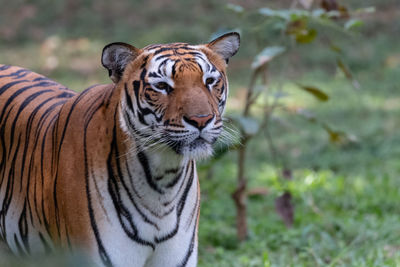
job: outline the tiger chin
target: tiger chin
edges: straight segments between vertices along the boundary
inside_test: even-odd
[[[240,43],[239,33],[231,32],[206,44],[192,45],[184,43],[154,44],[140,49],[126,43],[111,43],[103,49],[101,63],[108,71],[112,84],[91,86],[79,94],[39,74],[14,66],[0,65],[0,236],[16,255],[42,255],[60,248],[74,253],[78,251],[86,254],[96,266],[133,266],[137,267],[176,266],[197,266],[197,233],[200,207],[200,193],[195,160],[212,156],[213,145],[222,132],[222,117],[228,93],[226,67],[229,60],[238,50]]]

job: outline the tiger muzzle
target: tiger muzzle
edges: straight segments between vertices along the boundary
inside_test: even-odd
[[[215,115],[209,114],[205,115],[196,115],[188,117],[187,116],[183,116],[184,121],[193,126],[199,129],[200,132],[203,128],[204,128],[213,120],[214,116]]]

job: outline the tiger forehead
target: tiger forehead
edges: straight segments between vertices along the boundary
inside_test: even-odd
[[[194,47],[196,46],[189,45],[188,43],[171,43],[167,44],[152,44],[147,46],[142,49],[145,51],[146,51],[154,53],[154,55],[160,53],[168,51],[177,52],[181,52],[191,50],[198,50]]]
[[[176,78],[181,73],[183,74],[186,70],[193,74],[196,73],[202,74],[210,72],[214,72],[217,70],[209,60],[206,54],[199,46],[195,46],[184,43],[174,43],[170,44],[157,44],[148,46],[143,49],[147,54],[147,60],[149,64],[147,64],[149,77],[156,79],[167,78]]]
[[[151,58],[151,61],[155,63],[161,61],[170,60],[177,61],[196,62],[196,60],[200,58],[204,61],[208,61],[208,60],[204,53],[199,49],[197,47],[191,46],[185,43],[172,43],[174,44],[160,45],[153,45],[144,49],[148,54]]]

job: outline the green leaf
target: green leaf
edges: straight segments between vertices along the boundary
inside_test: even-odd
[[[296,35],[303,31],[307,30],[307,20],[305,19],[300,19],[293,21],[287,24],[286,33],[292,35]]]
[[[331,50],[339,54],[343,53],[342,52],[341,46],[340,48],[339,46],[335,44],[331,44],[329,47]]]
[[[304,18],[309,18],[311,14],[311,12],[304,10],[294,9],[289,11],[290,16],[290,20],[293,21]]]
[[[309,43],[313,41],[317,35],[317,31],[314,29],[305,29],[307,30],[300,31],[296,36],[296,42],[299,43],[304,44]]]
[[[350,71],[347,67],[343,62],[341,59],[338,59],[337,61],[337,65],[341,71],[345,74],[346,78],[351,79],[353,79],[353,76]]]
[[[328,12],[326,12],[326,15],[327,17],[332,19],[332,18],[334,19],[340,17],[340,12],[336,10],[332,10]]]
[[[373,6],[369,6],[371,7],[368,7],[356,9],[354,13],[357,14],[368,14],[376,12],[376,8]]]
[[[338,144],[344,143],[346,139],[346,135],[344,132],[340,131],[336,131],[330,128],[327,124],[323,124],[323,128],[325,129],[329,136],[329,140],[331,143]]]
[[[333,130],[330,126],[325,123],[320,123],[323,125],[322,126],[328,134],[329,136],[329,141],[334,144],[342,145],[355,144],[359,143],[357,136],[341,131]]]
[[[313,41],[317,35],[317,31],[315,29],[307,27],[308,21],[306,18],[299,18],[287,24],[286,33],[286,34],[295,36],[296,42],[299,43],[306,44],[304,43],[309,43]]]
[[[326,11],[322,9],[314,9],[316,10],[312,10],[311,15],[312,13],[312,17],[316,18],[320,18],[324,16],[326,13]]]
[[[268,8],[260,8],[259,11],[260,14],[269,17],[278,17],[284,19],[290,19],[290,15],[289,12],[281,10],[275,10]]]
[[[270,267],[271,265],[270,258],[269,260],[269,255],[267,251],[264,251],[263,256],[263,267]]]
[[[239,125],[239,126],[245,135],[250,136],[254,136],[258,131],[260,126],[258,121],[256,119],[249,117],[240,116],[234,118],[235,120]]]
[[[313,95],[314,97],[323,102],[325,102],[329,100],[329,96],[321,90],[319,88],[311,86],[307,86],[299,84],[297,84],[300,88],[309,93]]]
[[[356,28],[358,28],[362,26],[363,26],[364,22],[358,19],[351,19],[345,23],[344,28],[347,30],[352,30]]]
[[[257,69],[263,66],[270,61],[275,57],[281,54],[286,50],[284,47],[280,46],[273,46],[271,47],[267,47],[265,48],[257,55],[252,63],[251,68],[253,69]]]
[[[299,19],[301,18],[308,17],[312,14],[309,11],[300,9],[293,9],[275,10],[268,8],[260,8],[259,11],[260,14],[269,17],[277,17],[283,19],[287,21],[294,21]]]
[[[354,88],[359,89],[360,89],[360,85],[358,81],[354,78],[351,72],[347,66],[345,65],[341,59],[337,59],[337,65],[339,68],[343,73],[348,80],[350,80]]]
[[[242,13],[244,12],[244,8],[241,6],[236,4],[232,4],[230,3],[226,5],[226,8],[229,10],[233,11],[237,13]]]

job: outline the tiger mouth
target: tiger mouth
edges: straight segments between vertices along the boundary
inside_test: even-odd
[[[170,145],[171,147],[176,153],[181,155],[190,154],[195,151],[200,152],[203,150],[206,151],[210,150],[213,144],[215,143],[216,139],[209,141],[199,136],[194,140],[190,142],[178,141]]]
[[[189,146],[194,148],[207,144],[212,145],[213,143],[214,142],[210,142],[201,137],[196,138],[195,140],[188,144]]]

